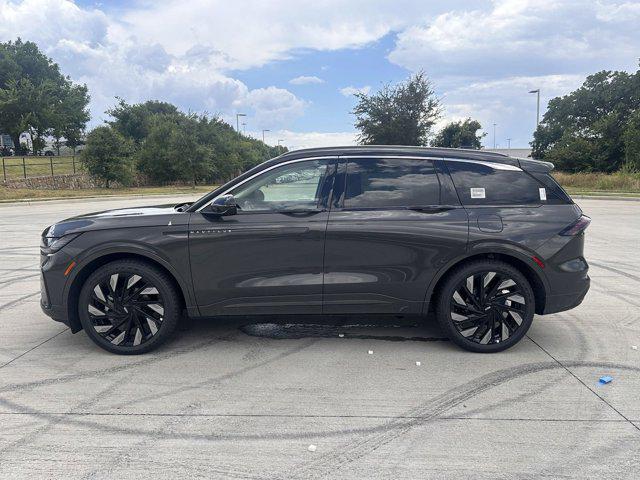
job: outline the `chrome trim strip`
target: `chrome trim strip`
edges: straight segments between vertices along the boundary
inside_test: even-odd
[[[307,157],[304,158],[296,159],[276,164],[249,177],[221,193],[213,199],[208,203],[199,208],[196,212],[200,212],[204,208],[221,196],[226,194],[247,182],[275,168],[290,164],[308,161],[330,159],[338,159],[339,157],[335,155],[331,156]]]
[[[486,161],[469,159],[460,159],[424,156],[394,155],[382,155],[372,154],[371,157],[378,158],[408,159],[427,160],[440,160],[446,162],[457,162],[472,163],[487,166],[496,170],[522,171],[522,169],[514,165],[490,162]],[[371,158],[364,155],[342,155],[338,158]]]

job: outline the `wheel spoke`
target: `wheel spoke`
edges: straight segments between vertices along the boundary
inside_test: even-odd
[[[519,329],[526,316],[525,296],[520,286],[512,279],[499,272],[491,271],[485,271],[469,276],[458,284],[450,301],[450,314],[454,327],[462,336],[475,343],[486,345],[499,343],[507,340]]]
[[[158,288],[139,274],[118,272],[105,275],[94,285],[86,312],[95,330],[100,336],[110,343],[123,347],[136,347],[142,345],[154,336],[161,327],[164,314],[164,304],[162,296]]]

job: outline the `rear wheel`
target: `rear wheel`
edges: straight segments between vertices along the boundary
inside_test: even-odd
[[[535,310],[534,293],[527,279],[514,267],[504,262],[487,260],[470,263],[459,268],[452,272],[444,283],[437,301],[436,314],[441,327],[453,342],[465,349],[476,352],[497,352],[509,348],[518,342],[526,333],[532,322]]]
[[[181,308],[180,298],[173,283],[164,272],[144,262],[133,260],[121,260],[104,265],[90,275],[83,286],[79,298],[79,316],[84,330],[97,345],[111,352],[121,354],[138,354],[150,351],[166,341],[173,333],[180,316]]]

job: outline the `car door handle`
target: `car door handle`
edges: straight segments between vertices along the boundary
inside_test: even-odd
[[[423,213],[439,213],[454,209],[457,207],[450,205],[425,205],[423,206],[411,206],[407,208],[410,210],[415,211]]]
[[[299,217],[306,217],[315,215],[323,212],[325,210],[283,210],[277,212],[279,213],[290,216]]]

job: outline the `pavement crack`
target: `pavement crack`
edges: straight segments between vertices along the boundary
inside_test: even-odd
[[[640,426],[637,425],[609,402],[592,388],[589,386],[571,370],[548,351],[532,338],[527,334],[527,338],[537,346],[541,350],[562,368],[567,372],[592,393],[627,422],[640,432]]]
[[[46,343],[60,335],[70,329],[66,328],[61,331],[57,333],[38,344],[8,361],[0,366],[2,368],[12,363],[22,357],[33,351]]]

